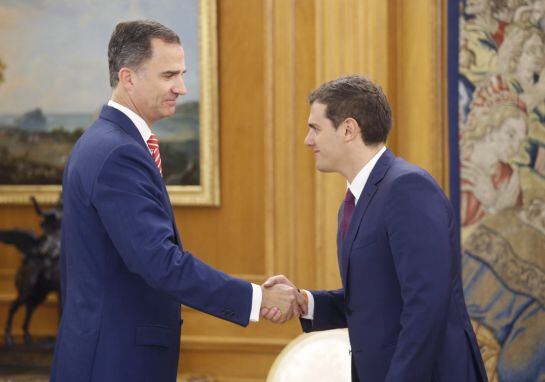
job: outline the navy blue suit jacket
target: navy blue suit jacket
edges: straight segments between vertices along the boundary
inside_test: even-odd
[[[338,250],[343,288],[335,291],[313,291],[315,307],[313,320],[301,320],[305,332],[348,327],[351,344],[354,376],[365,382],[459,382],[486,381],[486,375],[477,343],[467,312],[462,291],[458,232],[451,204],[431,176],[423,170],[404,161],[386,150],[372,171],[358,202],[344,241],[338,235]]]
[[[76,144],[66,166],[63,179],[64,212],[62,230],[61,280],[64,309],[58,334],[51,377],[53,382],[108,381],[175,381],[179,356],[181,323],[181,303],[217,317],[242,325],[248,324],[252,300],[251,283],[231,277],[208,266],[183,249],[164,182],[139,132],[127,116],[112,107],[104,106],[99,118],[89,127]]]

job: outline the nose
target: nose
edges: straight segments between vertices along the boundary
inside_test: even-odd
[[[309,128],[309,129],[306,136],[304,140],[304,143],[305,145],[310,147],[313,146],[314,142],[312,135],[313,132],[312,129]]]
[[[180,76],[178,81],[175,84],[172,89],[172,92],[178,95],[182,96],[186,94],[187,94],[187,90],[183,77]]]

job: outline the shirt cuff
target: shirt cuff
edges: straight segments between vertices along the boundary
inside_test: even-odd
[[[306,319],[313,320],[314,316],[314,299],[312,293],[306,290],[301,290],[304,292],[305,292],[308,298],[308,310],[306,315],[302,316],[301,317],[301,318]]]
[[[252,306],[250,314],[250,321],[253,322],[258,322],[259,320],[261,307],[262,297],[262,291],[260,286],[252,283],[253,292],[252,297]]]

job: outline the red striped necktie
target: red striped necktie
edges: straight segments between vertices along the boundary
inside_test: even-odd
[[[159,143],[157,138],[155,134],[153,133],[152,132],[150,137],[147,141],[147,145],[158,168],[161,175],[162,177],[162,170],[160,153],[159,148]]]

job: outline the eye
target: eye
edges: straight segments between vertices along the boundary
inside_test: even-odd
[[[179,73],[171,72],[166,72],[162,74],[162,76],[165,80],[169,80],[173,78],[178,75],[179,75]]]

